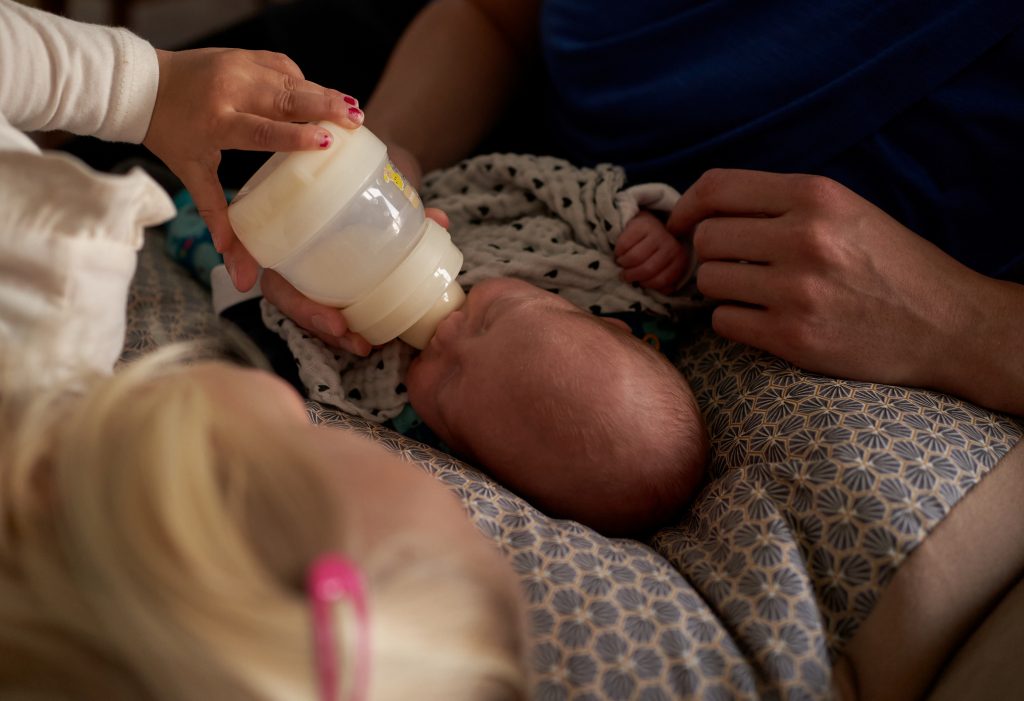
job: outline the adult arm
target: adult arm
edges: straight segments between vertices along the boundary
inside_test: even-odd
[[[1024,286],[986,277],[969,269],[840,184],[824,177],[716,169],[705,174],[680,199],[667,225],[677,236],[692,233],[694,249],[700,263],[696,281],[703,295],[723,302],[713,313],[713,328],[725,337],[767,350],[805,369],[844,378],[926,387],[944,391],[996,410],[1024,414]]]
[[[468,155],[501,114],[518,84],[523,66],[531,61],[537,46],[540,0],[436,0],[428,4],[409,26],[394,50],[379,83],[367,103],[367,125],[394,150],[400,147],[412,155],[425,172],[449,165]],[[530,105],[523,105],[523,119],[532,118]],[[420,172],[408,173],[418,185]]]
[[[376,89],[366,104],[367,126],[388,145],[389,155],[403,173],[419,186],[423,172],[451,164],[468,154],[490,128],[508,102],[520,76],[520,70],[536,49],[540,0],[434,0],[420,12],[400,39]],[[310,301],[274,271],[265,271],[261,283],[265,296],[286,315],[328,344],[363,354],[370,348],[360,337],[351,335],[341,311]],[[524,119],[532,118],[532,108],[525,104],[522,109]]]

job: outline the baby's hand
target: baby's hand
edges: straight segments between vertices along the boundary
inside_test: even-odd
[[[649,212],[642,211],[629,221],[617,241],[615,249],[616,261],[623,269],[621,277],[625,282],[637,282],[645,288],[669,295],[676,290],[681,278],[689,263],[690,253],[667,229],[664,224]]]
[[[222,253],[236,287],[246,291],[257,280],[258,264],[237,240],[227,218],[227,204],[217,174],[222,149],[290,151],[326,148],[332,143],[330,134],[311,122],[327,120],[349,128],[358,127],[364,117],[354,98],[305,80],[298,66],[282,53],[212,48],[177,52],[157,51],[160,70],[158,94],[144,144],[183,181],[210,230],[217,250]]]

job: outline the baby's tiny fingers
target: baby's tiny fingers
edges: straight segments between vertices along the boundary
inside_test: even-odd
[[[645,287],[655,290],[664,294],[670,294],[675,291],[685,270],[688,261],[686,256],[678,256],[673,258],[669,265],[663,270],[648,280],[640,283]]]
[[[616,252],[616,261],[622,268],[629,268],[643,264],[647,260],[658,253],[660,248],[658,238],[644,235],[643,237],[631,246],[623,253]]]
[[[639,227],[627,227],[618,238],[615,245],[615,252],[616,256],[622,256],[629,252],[633,247],[646,238],[647,232]]]
[[[643,282],[651,279],[661,272],[671,264],[675,253],[670,249],[660,248],[640,263],[635,265],[627,266],[623,274],[623,279],[630,282],[635,281]]]

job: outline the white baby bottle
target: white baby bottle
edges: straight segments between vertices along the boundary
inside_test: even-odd
[[[428,343],[441,319],[464,303],[465,295],[456,280],[464,258],[444,228],[425,216],[419,196],[388,159],[385,145],[364,126],[351,131],[323,121],[320,126],[332,132],[334,144],[326,150],[275,154],[246,182],[227,210],[232,225],[241,242],[263,267],[274,269],[310,299],[342,309],[349,327],[372,344],[382,344],[398,337],[420,350]]]

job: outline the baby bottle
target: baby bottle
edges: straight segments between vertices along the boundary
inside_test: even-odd
[[[350,328],[376,346],[398,337],[420,350],[428,343],[441,319],[464,303],[465,295],[456,280],[464,258],[444,228],[424,216],[421,198],[388,159],[385,145],[365,127],[348,130],[324,121],[319,125],[332,133],[335,143],[326,150],[274,154],[237,193],[227,211],[237,237],[264,268],[273,268],[310,299],[342,310]]]

